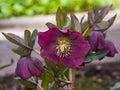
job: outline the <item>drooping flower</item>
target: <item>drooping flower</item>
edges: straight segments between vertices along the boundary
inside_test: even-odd
[[[88,40],[90,44],[91,48],[93,51],[102,50],[104,48],[105,44],[104,45],[105,41],[104,43],[104,37],[102,33],[98,31],[95,31],[91,32],[91,33],[88,38]]]
[[[77,67],[83,63],[85,55],[87,54],[89,49],[89,45],[85,40],[81,33],[77,32],[73,32],[69,30],[60,30],[57,28],[52,28],[45,32],[39,32],[38,35],[38,42],[41,48],[41,55],[42,57],[52,61],[53,62],[59,64],[63,64],[67,66],[67,67],[71,67],[72,68]]]
[[[38,59],[37,58],[29,57],[22,57],[24,58],[20,58],[17,64],[16,70],[14,76],[16,77],[20,77],[25,80],[31,78],[33,76],[39,77],[41,75],[43,68],[42,62]]]
[[[114,57],[117,52],[118,54],[118,52],[114,45],[111,41],[107,40],[105,40],[105,49],[109,51],[108,52],[107,56],[112,57]]]

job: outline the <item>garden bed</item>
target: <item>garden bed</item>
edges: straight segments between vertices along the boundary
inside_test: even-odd
[[[115,62],[113,63],[107,63],[101,64],[89,65],[85,67],[80,67],[82,68],[77,69],[76,76],[75,85],[75,89],[73,90],[110,90],[110,88],[116,83],[114,82],[120,81],[120,70],[119,65],[120,67],[120,62]],[[23,87],[18,81],[13,78],[13,75],[5,75],[7,76],[0,77],[0,86],[0,90],[31,90],[31,89]],[[5,87],[8,89],[1,89],[1,88]]]

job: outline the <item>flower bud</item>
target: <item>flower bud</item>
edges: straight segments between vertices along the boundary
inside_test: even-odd
[[[39,59],[31,57],[24,57],[20,58],[17,64],[16,70],[14,76],[16,77],[20,77],[20,78],[25,80],[31,78],[33,76],[39,77],[41,74],[43,70],[43,65],[41,61]]]
[[[94,51],[101,50],[104,48],[104,37],[102,33],[98,31],[94,31],[89,35],[88,40],[92,50]]]
[[[105,49],[109,51],[107,55],[107,56],[112,57],[114,57],[117,52],[118,54],[118,52],[114,45],[111,41],[107,40],[105,40]]]

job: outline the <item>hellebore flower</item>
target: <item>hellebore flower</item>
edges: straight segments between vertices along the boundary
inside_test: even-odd
[[[67,67],[71,67],[72,68],[77,67],[83,63],[85,55],[87,54],[89,49],[89,45],[85,40],[81,33],[77,32],[73,32],[69,30],[60,30],[57,28],[52,28],[47,31],[45,32],[39,32],[38,35],[38,42],[41,47],[41,55],[42,57],[52,61],[53,62],[57,64],[63,64],[67,66]]]
[[[107,40],[105,40],[105,49],[109,51],[108,52],[107,56],[112,57],[114,57],[117,52],[118,54],[118,52],[114,45],[111,41]]]
[[[103,49],[105,44],[104,45],[105,41],[104,43],[104,37],[102,33],[98,31],[95,31],[91,32],[91,33],[88,38],[88,40],[90,44],[91,48],[93,51],[102,50]]]
[[[17,64],[16,70],[15,73],[15,77],[20,77],[25,80],[28,79],[33,76],[39,77],[41,75],[43,68],[42,62],[38,59],[37,58],[29,57],[22,57],[24,58],[20,58]]]

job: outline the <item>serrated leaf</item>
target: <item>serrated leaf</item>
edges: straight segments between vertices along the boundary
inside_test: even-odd
[[[25,44],[29,46],[31,39],[31,32],[29,30],[25,30],[24,32],[24,36]]]
[[[31,82],[26,80],[18,79],[18,81],[19,81],[25,86],[29,88],[36,88],[37,85]]]
[[[88,63],[94,60],[100,59],[104,57],[108,54],[108,51],[104,50],[100,51],[99,51],[95,53],[90,52],[85,58],[84,62],[87,63]]]
[[[79,32],[81,32],[81,28],[80,23],[77,17],[72,13],[70,14],[71,20],[71,30]]]
[[[22,47],[27,47],[29,46],[25,45],[25,43],[23,39],[16,35],[11,33],[3,33],[2,31],[2,33],[6,38],[6,39],[15,44]]]
[[[119,82],[115,83],[115,85],[109,90],[119,90],[120,88],[120,82]]]
[[[59,8],[58,7],[56,14],[56,19],[57,27],[61,29],[63,29],[63,27],[65,24],[67,19],[67,15],[64,11]]]
[[[57,27],[57,26],[49,22],[47,23],[46,24],[46,25],[49,29]]]
[[[14,63],[12,62],[14,62],[13,59],[11,59],[11,63],[9,64],[5,64],[7,65],[0,66],[0,70],[10,66]]]

